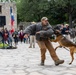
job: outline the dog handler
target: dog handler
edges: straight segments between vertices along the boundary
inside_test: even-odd
[[[41,54],[41,65],[43,66],[46,58],[45,53],[46,55],[46,49],[48,49],[48,50],[50,54],[50,55],[54,61],[56,66],[60,64],[64,63],[64,60],[60,60],[57,55],[49,39],[48,40],[49,35],[55,34],[54,33],[54,31],[53,31],[51,26],[48,21],[48,18],[47,17],[43,17],[41,20],[41,22],[33,25],[28,26],[25,30],[25,34],[26,36],[30,35],[35,32],[37,42],[40,48]]]

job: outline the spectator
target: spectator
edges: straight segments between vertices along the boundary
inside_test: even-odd
[[[24,43],[26,42],[26,38],[25,35],[23,39]]]
[[[3,43],[8,44],[9,42],[8,41],[9,33],[7,29],[6,28],[3,32]]]
[[[64,36],[70,40],[69,29],[69,25],[67,24],[65,24],[62,30],[61,31],[61,32]]]
[[[30,44],[29,48],[32,48],[32,45],[34,49],[35,47],[35,41],[36,43],[35,39],[35,35],[34,34],[36,33],[32,33],[31,35],[30,33]],[[37,24],[34,22],[32,22],[32,25]]]
[[[9,29],[9,33],[8,40],[9,46],[13,47],[12,46],[12,34],[10,30]]]
[[[27,45],[29,42],[29,37],[26,36],[26,34],[24,34],[24,44],[26,40]]]
[[[0,32],[0,42],[2,42],[3,38],[2,32],[4,31],[2,29]]]
[[[17,47],[18,41],[18,32],[16,30],[12,35],[14,39],[15,47]]]
[[[22,29],[19,33],[19,38],[22,44],[23,41],[24,35],[23,30]]]

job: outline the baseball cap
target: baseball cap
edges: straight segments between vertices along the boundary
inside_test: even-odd
[[[47,17],[43,17],[42,16],[41,21],[44,20],[48,20],[48,18]]]

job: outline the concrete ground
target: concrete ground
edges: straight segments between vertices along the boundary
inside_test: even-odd
[[[47,50],[46,57],[45,66],[40,66],[40,51],[38,46],[36,43],[36,48],[28,48],[29,46],[29,44],[20,43],[19,42],[18,47],[17,49],[8,49],[10,50],[4,49],[5,50],[1,49],[0,50],[0,75],[76,75],[76,54],[74,55],[75,59],[73,63],[71,64],[73,65],[69,65],[70,59],[71,61],[70,52],[62,48],[58,48],[56,52],[58,53],[56,54],[60,57],[58,58],[65,60],[64,64],[57,66],[55,66],[55,65],[49,54],[49,53]],[[59,43],[53,43],[53,45],[55,48],[58,44]]]

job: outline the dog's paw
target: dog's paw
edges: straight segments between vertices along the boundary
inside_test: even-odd
[[[69,63],[70,66],[72,63]]]

